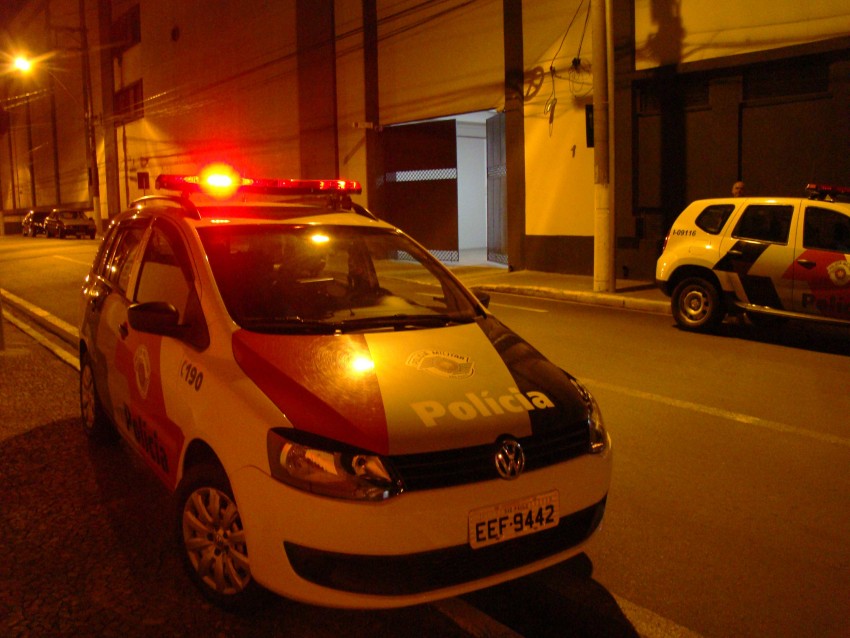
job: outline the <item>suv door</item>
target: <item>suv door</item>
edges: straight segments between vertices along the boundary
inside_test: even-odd
[[[732,274],[730,278],[736,298],[747,304],[787,310],[791,308],[793,287],[791,279],[782,279],[794,257],[794,242],[791,236],[794,229],[794,218],[799,207],[795,200],[781,200],[775,203],[752,203],[746,206],[731,232],[724,236],[720,245],[721,260],[715,265],[715,270]]]
[[[850,320],[850,245],[850,215],[818,203],[805,205],[802,222],[801,240],[796,248],[795,259],[788,272],[794,283],[793,292],[794,311],[823,317]]]

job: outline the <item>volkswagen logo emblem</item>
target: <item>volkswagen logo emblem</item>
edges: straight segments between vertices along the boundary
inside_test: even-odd
[[[525,464],[525,454],[519,442],[512,438],[506,438],[501,441],[494,457],[495,464],[497,471],[501,478],[508,480],[516,479],[523,471]]]

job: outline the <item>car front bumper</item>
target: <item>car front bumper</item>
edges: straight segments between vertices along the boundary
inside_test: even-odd
[[[585,455],[557,465],[527,473],[514,481],[494,480],[448,488],[405,493],[380,503],[353,502],[316,496],[281,484],[254,466],[236,472],[231,481],[246,532],[252,574],[259,584],[288,598],[327,606],[357,608],[385,608],[418,604],[487,587],[543,569],[578,554],[601,521],[611,478],[612,454],[610,447],[600,455]],[[547,493],[554,489],[559,493],[559,524],[552,528],[474,550],[469,543],[469,515],[472,510]]]

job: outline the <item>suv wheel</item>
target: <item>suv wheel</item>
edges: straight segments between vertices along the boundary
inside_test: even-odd
[[[221,607],[231,609],[244,607],[257,601],[260,588],[252,579],[244,530],[236,502],[224,470],[216,464],[201,464],[187,470],[177,490],[177,534],[183,560],[190,576],[206,598]]]
[[[719,292],[715,284],[702,277],[691,277],[683,280],[675,288],[671,298],[672,314],[677,323],[681,328],[691,331],[710,331],[717,327],[725,314],[721,304]]]

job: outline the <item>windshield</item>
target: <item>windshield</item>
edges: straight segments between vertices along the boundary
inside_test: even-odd
[[[216,281],[228,311],[236,323],[249,330],[274,333],[305,332],[328,333],[433,327],[473,321],[478,310],[461,288],[448,277],[439,262],[400,234],[388,230],[357,227],[264,224],[260,225],[230,225],[198,229]]]

